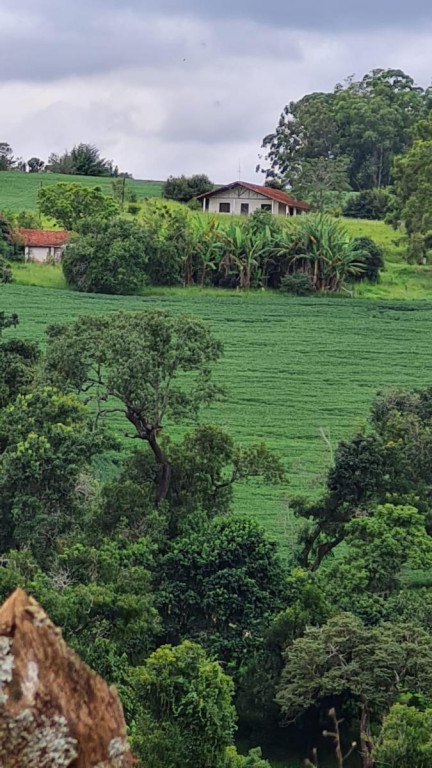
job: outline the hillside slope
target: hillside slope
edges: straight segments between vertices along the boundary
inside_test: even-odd
[[[35,209],[37,200],[37,192],[40,187],[57,182],[76,182],[88,187],[100,186],[106,194],[110,194],[113,179],[109,177],[92,177],[68,175],[50,173],[32,174],[15,171],[2,171],[0,175],[0,210],[18,211]],[[138,199],[143,199],[147,197],[161,197],[163,182],[159,181],[127,180],[127,184],[136,192]]]

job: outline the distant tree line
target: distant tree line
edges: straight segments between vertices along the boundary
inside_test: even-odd
[[[38,157],[32,157],[25,161],[20,157],[14,157],[12,147],[6,142],[0,142],[0,171],[17,170],[32,173],[51,172],[69,175],[96,176],[108,176],[116,177],[121,176],[130,177],[130,174],[120,172],[118,168],[113,162],[102,157],[97,147],[87,143],[79,143],[70,150],[66,150],[63,154],[51,153],[46,163]]]

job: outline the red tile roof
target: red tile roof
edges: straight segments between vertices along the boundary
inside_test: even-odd
[[[310,210],[310,206],[305,202],[296,200],[289,194],[281,190],[270,187],[263,186],[241,181],[237,181],[218,188],[210,192],[199,195],[198,198],[209,197],[239,186],[262,195],[268,198],[293,207],[305,210]]]
[[[23,239],[25,247],[59,247],[63,245],[67,242],[69,236],[69,232],[65,230],[55,231],[20,228],[19,233]]]

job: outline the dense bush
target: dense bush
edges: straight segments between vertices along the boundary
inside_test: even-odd
[[[62,263],[64,275],[70,287],[83,292],[117,294],[130,294],[138,292],[146,282],[146,268],[148,257],[148,238],[143,228],[135,222],[118,217],[111,220],[90,219],[83,222],[80,228],[80,232],[72,242],[66,247]]]
[[[355,218],[373,220],[379,220],[384,219],[387,211],[388,203],[388,195],[385,191],[376,189],[362,191],[356,195],[350,196],[343,210],[343,215],[350,218]]]
[[[384,268],[384,255],[383,251],[371,238],[365,237],[354,238],[354,249],[359,252],[362,261],[364,265],[364,271],[351,275],[351,282],[366,280],[376,284],[380,278],[380,270]]]
[[[313,286],[309,275],[303,272],[295,272],[294,274],[288,275],[281,280],[281,290],[288,293],[299,296],[304,296],[313,292]]]
[[[170,176],[164,184],[163,193],[163,197],[183,203],[187,203],[201,194],[212,190],[214,186],[210,179],[204,174],[198,174],[188,177],[183,175],[178,177]]]

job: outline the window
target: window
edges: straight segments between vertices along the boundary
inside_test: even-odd
[[[262,204],[261,206],[261,210],[271,211],[272,209],[272,205],[270,204]]]
[[[241,215],[248,215],[249,213],[249,204],[247,203],[241,203],[241,209],[240,211]]]
[[[230,203],[222,202],[220,203],[219,204],[219,212],[222,213],[230,213]]]

